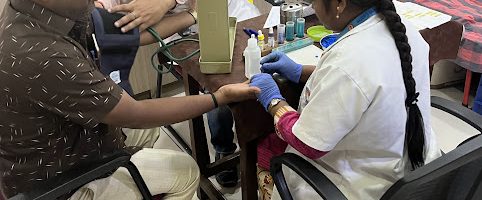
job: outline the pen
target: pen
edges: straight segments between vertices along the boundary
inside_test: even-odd
[[[258,32],[251,29],[243,28],[243,30],[248,36],[252,36],[250,35],[254,34],[256,38],[258,36]]]

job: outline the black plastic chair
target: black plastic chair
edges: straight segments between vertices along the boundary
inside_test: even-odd
[[[127,168],[142,195],[145,200],[151,200],[152,196],[135,165],[131,161],[130,163],[131,154],[125,151],[118,151],[98,161],[82,167],[76,168],[78,170],[72,170],[65,172],[61,175],[33,187],[34,189],[25,193],[21,193],[13,197],[9,198],[9,200],[52,200],[69,194],[86,184],[97,179],[105,177],[116,170],[120,167],[124,167]]]
[[[381,199],[386,200],[431,200],[435,199],[440,200],[478,200],[482,199],[482,154],[482,137],[476,135],[463,142],[455,149],[430,163],[407,174],[388,189]],[[340,200],[347,199],[337,187],[321,172],[307,161],[295,154],[290,153],[286,153],[271,160],[270,171],[280,195],[283,200],[293,200],[282,171],[282,165],[285,165],[296,173],[302,178],[325,200]],[[432,107],[440,109],[457,117],[482,132],[482,117],[474,112],[456,103],[437,97],[432,97],[431,101]]]

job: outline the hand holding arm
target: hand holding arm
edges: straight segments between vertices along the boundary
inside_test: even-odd
[[[151,128],[179,122],[196,117],[213,109],[215,105],[211,95],[200,95],[181,97],[170,97],[166,98],[137,101],[124,92],[120,100],[114,108],[103,118],[102,122],[110,125],[129,128]],[[225,105],[229,103],[255,98],[255,94],[259,92],[259,88],[251,87],[246,83],[232,84],[224,86],[214,93],[219,106]]]
[[[266,111],[268,111],[269,106],[272,100],[274,99],[278,99],[285,100],[281,95],[278,87],[276,83],[273,79],[271,75],[264,73],[254,75],[251,79],[250,87],[251,86],[253,86],[258,88],[262,91],[261,92],[257,94],[258,101],[262,104]]]
[[[172,9],[176,4],[176,0],[134,0],[127,4],[118,5],[108,10],[112,13],[118,12],[122,12],[129,13],[115,23],[115,27],[123,27],[120,29],[124,32],[128,32],[138,26],[141,32],[142,31],[152,26],[160,21],[168,11]]]

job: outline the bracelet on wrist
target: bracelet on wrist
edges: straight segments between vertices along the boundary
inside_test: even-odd
[[[216,98],[214,94],[212,93],[208,93],[211,95],[215,108],[218,108],[219,106]]]

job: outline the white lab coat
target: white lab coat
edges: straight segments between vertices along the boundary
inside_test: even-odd
[[[374,16],[350,31],[324,52],[317,67],[307,82],[300,100],[299,111],[301,115],[292,130],[299,139],[312,148],[329,153],[317,160],[308,160],[319,169],[350,199],[370,200],[379,199],[390,186],[404,175],[410,166],[404,148],[406,119],[407,115],[404,103],[406,97],[399,56],[394,40],[382,18],[378,16]],[[429,46],[414,28],[407,26],[407,35],[412,49],[413,63],[413,75],[417,84],[417,90],[420,94],[418,105],[424,118],[426,146],[425,153],[427,163],[440,156],[440,151],[435,142],[435,137],[431,128],[430,109],[429,71],[428,58]],[[297,176],[288,172],[287,177],[294,199],[321,199],[314,190]],[[286,151],[298,153],[292,147]]]

